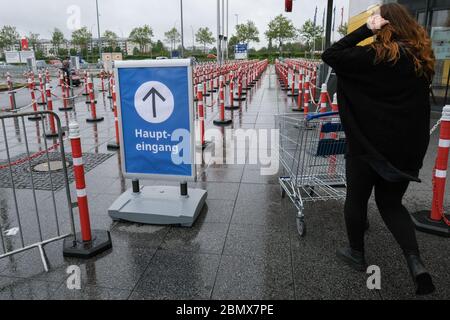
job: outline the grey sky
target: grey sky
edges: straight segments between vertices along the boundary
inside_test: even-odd
[[[0,25],[15,25],[22,36],[32,31],[40,34],[40,38],[49,38],[54,27],[59,27],[65,34],[70,40],[71,31],[67,26],[67,9],[74,4],[81,8],[81,25],[86,27],[93,32],[94,37],[98,36],[95,11],[95,0],[42,0],[38,1],[24,0],[15,0],[1,6],[0,17]],[[155,39],[164,39],[164,33],[174,26],[180,29],[180,21],[179,0],[99,0],[101,19],[100,23],[102,32],[107,29],[116,32],[119,37],[127,37],[133,27],[148,24],[154,29]],[[261,42],[257,47],[266,45],[266,41],[263,35],[269,21],[277,15],[284,12],[284,0],[229,0],[230,5],[229,12],[230,35],[234,30],[236,19],[235,14],[239,14],[239,22],[253,20],[259,27]],[[208,26],[216,34],[217,25],[216,18],[216,0],[183,0],[184,6],[185,46],[192,46],[192,25],[194,32],[200,27]],[[307,19],[313,19],[316,5],[318,6],[318,12],[317,23],[321,25],[323,12],[327,2],[326,0],[309,1],[305,0],[294,0],[294,12],[286,15],[293,20],[296,27],[300,27]],[[345,6],[344,20],[348,19],[348,0],[335,0],[337,15],[336,26],[341,22],[340,9]]]

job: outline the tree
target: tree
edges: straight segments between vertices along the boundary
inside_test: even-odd
[[[103,38],[107,45],[110,49],[111,53],[117,46],[117,42],[118,38],[117,34],[112,31],[108,30],[106,30],[103,35]]]
[[[284,42],[295,38],[297,33],[295,28],[291,20],[287,18],[282,15],[279,15],[272,20],[268,25],[268,29],[265,34],[266,38],[270,41],[277,40],[279,48],[281,54]]]
[[[239,42],[237,36],[233,35],[229,38],[228,45],[228,49],[230,53],[234,53],[232,54],[234,57],[235,47]]]
[[[240,44],[241,43],[249,44],[252,42],[258,42],[260,41],[259,36],[259,32],[254,22],[250,21],[246,21],[248,22],[244,24],[238,24],[236,27],[236,36]]]
[[[83,28],[76,30],[72,33],[72,42],[74,45],[78,45],[82,50],[87,50],[88,44],[91,42],[92,38],[92,34],[88,31],[86,27],[83,27]]]
[[[146,50],[147,45],[151,44],[151,39],[153,36],[153,31],[151,27],[147,25],[143,25],[145,26],[134,28],[131,32],[129,38],[130,41],[135,43],[139,45],[140,50],[139,51],[143,54]]]
[[[343,37],[345,37],[348,33],[348,24],[346,23],[342,24],[344,25],[339,26],[338,31],[339,34]]]
[[[165,48],[163,42],[161,40],[157,40],[156,44],[155,42],[154,51],[155,53],[159,53],[160,54],[165,52]]]
[[[177,29],[175,27],[165,33],[165,40],[166,42],[171,44],[171,49],[172,51],[176,49],[176,44],[180,42],[181,40],[181,36]]]
[[[10,49],[14,44],[18,42],[19,36],[19,35],[16,28],[12,26],[5,25],[0,31],[0,49]]]
[[[205,54],[206,52],[206,48],[208,44],[212,44],[215,43],[216,39],[213,37],[213,33],[210,31],[208,27],[204,27],[206,28],[199,28],[196,34],[196,41],[202,44],[203,44],[203,50]]]
[[[54,48],[56,49],[55,52],[59,52],[60,48],[61,45],[65,42],[64,35],[58,28],[55,28],[52,34],[52,39],[51,41]]]
[[[320,26],[315,26],[312,20],[307,20],[304,25],[300,28],[299,33],[301,36],[306,42],[306,43],[311,50],[312,46],[317,38],[322,36],[323,32],[323,28]]]
[[[30,32],[28,36],[27,37],[29,44],[33,50],[34,51],[36,52],[37,51],[37,47],[39,40],[39,34]]]

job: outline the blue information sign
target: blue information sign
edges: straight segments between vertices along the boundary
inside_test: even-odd
[[[192,69],[190,60],[162,60],[154,61],[115,61],[115,73],[117,85],[117,96],[122,163],[125,176],[129,178],[159,178],[191,180],[195,179],[195,168],[194,157],[195,147],[193,113]]]

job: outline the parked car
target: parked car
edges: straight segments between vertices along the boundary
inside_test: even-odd
[[[161,57],[156,57],[156,60],[167,60],[168,58],[164,56],[159,56]]]

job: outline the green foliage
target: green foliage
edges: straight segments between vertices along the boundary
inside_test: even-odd
[[[304,40],[305,40],[307,45],[311,48],[314,41],[318,38],[322,36],[323,32],[323,28],[320,26],[315,26],[312,20],[307,20],[301,28],[300,27],[299,33]]]
[[[140,52],[145,52],[146,50],[146,46],[150,44],[151,44],[152,39],[153,35],[153,31],[151,27],[147,25],[143,25],[145,26],[135,28],[132,30],[129,36],[129,40],[139,45],[140,49],[139,48]]]
[[[8,49],[18,42],[19,39],[19,35],[17,31],[16,27],[5,25],[0,31],[0,49]]]
[[[199,29],[196,34],[196,41],[202,44],[203,46],[203,52],[206,53],[206,47],[208,44],[212,44],[217,40],[213,37],[213,33],[208,29],[210,28],[206,27],[204,28],[199,28]]]
[[[174,26],[172,29],[165,33],[165,41],[171,45],[171,49],[172,51],[176,49],[177,45],[177,44],[181,42],[181,36],[177,29]]]
[[[51,42],[52,42],[54,48],[56,48],[56,52],[58,52],[60,48],[61,45],[65,42],[64,35],[61,30],[60,30],[57,28],[55,28],[52,34],[52,38]]]
[[[271,20],[268,26],[268,29],[265,34],[265,35],[269,42],[274,41],[278,42],[280,53],[282,50],[284,42],[295,38],[297,34],[296,30],[291,20],[287,18],[282,15],[280,15]]]
[[[249,20],[244,24],[238,24],[236,27],[236,39],[237,37],[239,43],[242,43],[249,44],[252,42],[258,42],[260,41],[259,36],[259,32],[254,22]]]
[[[338,31],[339,34],[343,37],[347,35],[348,33],[348,23],[344,23],[343,25],[339,26]]]
[[[107,44],[111,51],[112,53],[113,47],[114,49],[117,45],[117,42],[118,38],[117,34],[112,31],[108,30],[105,30],[104,34],[103,32],[103,39]]]
[[[28,36],[27,37],[29,44],[29,45],[36,53],[37,56],[37,47],[39,40],[39,34],[30,32]]]
[[[92,35],[90,31],[87,30],[87,27],[83,27],[79,29],[72,32],[72,43],[81,47],[79,48],[85,49],[87,48],[92,39]]]

